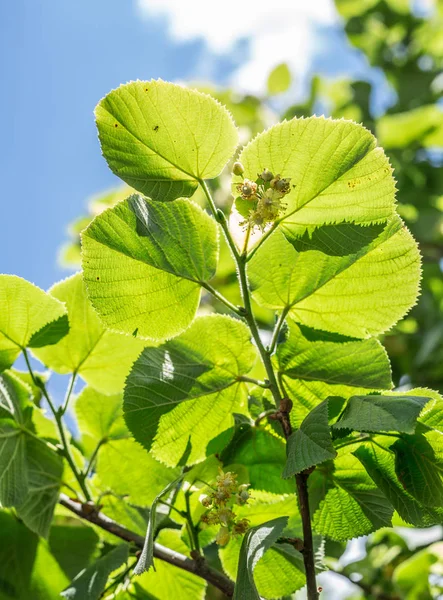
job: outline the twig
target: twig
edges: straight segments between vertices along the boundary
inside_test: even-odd
[[[224,593],[227,597],[232,597],[234,590],[234,583],[222,573],[209,566],[203,558],[203,557],[197,561],[189,558],[184,555],[174,551],[155,542],[154,547],[154,557],[164,561],[172,565],[201,577]],[[91,506],[71,499],[64,494],[60,494],[59,503],[66,508],[79,517],[95,525],[127,542],[135,544],[138,548],[142,549],[145,541],[143,537],[134,532],[127,529],[97,510],[91,510]]]
[[[91,495],[82,474],[78,470],[71,452],[69,443],[67,439],[63,422],[63,414],[55,406],[51,399],[44,382],[36,378],[33,371],[26,348],[23,348],[23,354],[30,374],[34,384],[41,390],[47,402],[56,422],[61,441],[63,454],[67,461],[87,501],[91,500]],[[70,394],[68,391],[67,397],[69,401]],[[69,387],[72,392],[73,383]]]

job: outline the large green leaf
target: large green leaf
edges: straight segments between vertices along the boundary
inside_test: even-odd
[[[67,585],[68,581],[53,555],[51,553],[45,540],[40,539],[21,522],[8,512],[0,511],[0,529],[1,533],[0,556],[0,600],[59,600],[62,589]]]
[[[438,105],[428,105],[422,106],[406,112],[385,115],[377,121],[377,134],[381,144],[387,148],[403,148],[414,143],[418,143],[425,147],[436,146],[443,146],[443,112]]]
[[[412,600],[433,600],[435,596],[432,589],[433,580],[429,577],[432,573],[431,567],[435,564],[437,568],[435,574],[439,573],[443,554],[443,542],[437,542],[412,554],[409,558],[400,563],[395,569],[392,575],[392,580],[397,590],[401,593],[402,597]]]
[[[180,477],[171,482],[162,490],[161,490],[152,503],[148,524],[144,546],[134,571],[134,575],[139,575],[149,570],[153,563],[154,541],[154,536],[156,529],[156,514],[157,506],[163,496],[164,496],[170,492],[179,484],[183,477],[182,474]]]
[[[80,571],[88,567],[97,551],[100,540],[99,536],[93,528],[82,523],[78,520],[68,519],[66,523],[57,524],[53,524],[50,531],[48,542],[52,555],[54,556],[66,575],[71,581]],[[113,540],[115,543],[115,535]]]
[[[381,527],[390,526],[393,512],[393,508],[386,498],[369,476],[357,458],[352,455],[352,450],[358,448],[358,444],[338,450],[338,456],[333,463],[318,467],[310,476],[308,481],[310,494],[310,500],[313,516],[313,525],[316,532],[337,541],[343,541],[373,532]]]
[[[245,412],[246,392],[244,384],[238,382],[238,378],[251,370],[256,358],[256,351],[250,340],[250,335],[246,326],[239,321],[221,314],[197,318],[190,328],[178,337],[156,348],[146,348],[134,365],[127,379],[124,396],[124,409],[127,425],[137,440],[168,465],[175,466],[186,452],[188,464],[202,460],[208,455],[220,450],[214,438],[224,439],[222,434],[233,427],[234,421],[232,412]]]
[[[18,514],[30,530],[42,536],[47,537],[55,506],[58,498],[63,468],[62,458],[46,445],[45,440],[36,438],[33,430],[41,434],[37,425],[30,421],[32,410],[29,399],[30,395],[30,388],[11,372],[5,372],[0,377],[0,501],[3,506],[14,506]]]
[[[396,456],[396,471],[398,478],[406,491],[425,506],[436,507],[441,507],[443,503],[443,446],[440,440],[441,434],[437,432],[437,440],[421,434],[409,435],[404,435],[394,443],[392,447]],[[439,445],[433,445],[429,441],[437,441]]]
[[[296,119],[278,124],[258,136],[245,147],[239,158],[245,168],[244,176],[252,180],[266,168],[283,177],[291,177],[291,191],[285,198],[287,208],[283,216],[284,227],[293,234],[300,235],[321,225],[348,222],[365,225],[383,222],[394,214],[395,184],[389,162],[373,135],[361,125],[343,120],[336,121],[318,116],[305,119]]]
[[[78,273],[54,285],[50,291],[51,296],[65,302],[68,309],[70,324],[70,332],[57,344],[43,348],[33,350],[34,355],[51,369],[62,374],[77,372],[88,384],[103,393],[110,394],[121,391],[126,377],[133,363],[146,344],[140,340],[127,336],[106,330],[96,314],[87,297],[82,276]]]
[[[218,255],[218,235],[215,221],[194,203],[180,199],[170,203],[158,203],[138,195],[133,196],[100,214],[82,234],[83,266],[89,297],[104,323],[119,331],[150,339],[163,340],[181,333],[190,323],[194,317],[200,300],[200,282],[208,281],[215,273]]]
[[[28,490],[24,501],[16,507],[19,516],[29,529],[43,537],[47,537],[53,517],[55,507],[57,503],[62,482],[63,466],[63,459],[47,446],[43,440],[38,440],[27,435],[26,440],[26,464],[28,483]]]
[[[392,504],[402,519],[407,522],[418,527],[426,527],[440,523],[441,519],[441,515],[429,508],[424,507],[412,496],[406,491],[397,477],[395,470],[395,462],[393,454],[389,447],[392,443],[392,437],[386,447],[382,447],[383,439],[381,436],[377,436],[376,444],[369,441],[362,444],[354,451],[355,456],[359,459],[372,479],[385,495]]]
[[[131,439],[110,440],[101,447],[96,468],[98,481],[97,485],[104,491],[111,491],[120,496],[125,496],[127,501],[140,506],[150,506],[159,492],[164,489],[168,482],[178,474],[177,470],[168,468],[154,459],[140,444]]]
[[[137,190],[157,200],[172,200],[181,196],[191,196],[197,188],[197,179],[209,179],[218,176],[234,152],[238,142],[237,130],[228,111],[210,96],[175,84],[152,80],[131,82],[112,91],[96,106],[96,120],[103,154],[113,172]]]
[[[21,503],[26,497],[28,490],[28,475],[26,467],[26,445],[25,434],[19,425],[13,419],[0,419],[0,502],[4,507],[15,506]]]
[[[14,275],[0,275],[0,304],[2,308],[0,312],[0,371],[9,368],[23,349],[30,346],[37,347],[55,343],[69,331],[69,325],[66,310],[63,303],[52,297],[39,288],[23,279]]]
[[[297,427],[312,408],[330,396],[339,396],[346,398],[359,393],[363,394],[380,389],[388,389],[392,386],[389,361],[385,351],[379,342],[374,339],[361,341],[351,340],[300,326],[289,319],[289,338],[278,346],[277,356],[278,370],[285,386],[294,404],[290,419]]]
[[[31,392],[29,386],[17,375],[11,370],[0,374],[0,418],[12,419],[21,425],[27,423],[29,414],[32,409],[30,398]]]
[[[336,453],[333,446],[330,429],[328,421],[328,400],[325,400],[311,411],[305,418],[298,429],[292,433],[287,442],[287,460],[282,476],[286,478],[291,477],[298,473],[335,457]]]
[[[274,434],[269,428],[253,427],[248,424],[242,424],[238,429],[229,445],[220,457],[225,465],[238,464],[246,467],[249,475],[249,482],[253,490],[263,490],[277,494],[288,493],[295,493],[295,483],[282,480],[281,473],[285,463],[286,445],[283,439]]]
[[[349,429],[362,432],[374,432],[393,431],[411,434],[415,432],[417,419],[424,406],[429,402],[430,398],[410,395],[384,395],[369,395],[367,396],[355,396],[350,398],[340,418],[333,427],[337,429]]]
[[[93,452],[97,444],[105,441],[129,436],[129,433],[124,422],[122,406],[123,402],[122,394],[117,394],[109,396],[100,393],[90,387],[85,387],[75,401],[75,412],[81,437],[81,443],[84,450],[89,455]]]
[[[28,491],[28,474],[26,462],[26,438],[24,429],[26,417],[29,412],[29,391],[26,385],[10,372],[5,372],[0,377],[0,503],[5,507],[18,505],[23,502]]]
[[[399,320],[415,302],[418,294],[420,274],[420,258],[416,243],[399,218],[393,216],[384,228],[380,225],[372,225],[365,228],[355,225],[328,226],[291,243],[286,238],[282,231],[277,230],[264,243],[254,255],[249,264],[249,274],[254,297],[260,305],[279,310],[286,310],[297,321],[308,326],[358,338],[364,338],[384,332]]]
[[[60,595],[69,600],[99,600],[106,586],[109,575],[127,561],[129,553],[129,546],[126,544],[121,544],[110,551],[85,570],[79,573],[75,579],[70,584]]]
[[[245,535],[242,543],[239,560],[234,596],[234,600],[261,600],[255,584],[253,574],[255,567],[264,554],[277,540],[281,535],[287,524],[287,517],[281,517],[270,521],[266,522],[258,526],[250,528]]]
[[[274,598],[289,597],[297,590],[303,587],[305,583],[305,576],[302,556],[286,544],[276,544],[267,550],[254,569],[254,581],[260,597],[267,598]],[[241,538],[231,539],[228,545],[220,550],[220,557],[224,569],[232,579],[236,578],[242,542]]]

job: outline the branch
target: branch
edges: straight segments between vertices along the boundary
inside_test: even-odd
[[[154,556],[172,565],[201,577],[224,593],[227,597],[232,597],[234,592],[234,583],[222,573],[209,566],[202,557],[198,560],[193,560],[180,553],[176,552],[157,543],[154,543]],[[127,542],[135,544],[138,548],[142,549],[144,545],[144,538],[136,533],[127,529],[100,512],[92,505],[73,500],[64,494],[60,494],[59,503],[66,508],[79,517],[95,525]]]

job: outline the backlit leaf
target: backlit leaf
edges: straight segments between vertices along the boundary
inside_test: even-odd
[[[126,377],[133,363],[144,347],[146,343],[131,336],[127,336],[106,330],[88,300],[81,274],[78,273],[54,285],[50,291],[51,296],[65,302],[68,310],[70,325],[70,333],[55,345],[32,350],[35,356],[51,369],[62,374],[77,372],[88,384],[102,393],[109,394],[121,391]]]
[[[90,300],[105,324],[121,332],[131,334],[136,331],[138,337],[162,341],[181,333],[190,323],[194,317],[200,300],[200,283],[209,280],[215,273],[218,255],[218,236],[215,221],[194,203],[180,199],[170,203],[158,203],[138,195],[133,196],[100,214],[82,234],[83,263],[84,275]]]
[[[192,196],[197,186],[196,179],[209,179],[217,177],[234,153],[238,140],[237,130],[228,111],[210,96],[172,83],[152,81],[133,81],[112,91],[100,101],[95,111],[102,151],[112,171],[131,186],[144,194],[157,200],[172,200],[181,196]]]
[[[0,371],[10,367],[23,349],[31,345],[38,347],[48,344],[54,344],[66,334],[69,328],[66,312],[63,303],[52,297],[36,286],[15,275],[0,275],[0,341]]]
[[[245,325],[239,321],[223,315],[212,315],[196,319],[188,330],[176,338],[156,348],[146,348],[137,361],[127,379],[124,397],[124,408],[126,423],[137,440],[148,449],[152,449],[154,456],[171,466],[175,466],[186,452],[188,464],[202,460],[208,455],[220,450],[210,442],[234,426],[233,412],[244,412],[246,403],[245,385],[238,382],[238,377],[250,371],[256,359],[256,351],[250,341],[250,335]]]

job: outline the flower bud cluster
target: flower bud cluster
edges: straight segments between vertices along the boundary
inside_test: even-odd
[[[200,498],[201,504],[209,510],[200,518],[203,525],[221,525],[216,537],[216,543],[221,546],[227,545],[232,535],[234,537],[245,534],[249,526],[249,522],[247,518],[238,519],[233,510],[235,504],[242,506],[248,502],[250,495],[248,489],[250,484],[237,484],[237,475],[229,471],[225,473],[222,469],[219,469],[219,474],[216,479],[214,490],[210,495],[205,495]]]
[[[291,191],[290,178],[282,178],[279,174],[275,175],[266,167],[263,172],[259,174],[257,180],[253,181],[248,179],[243,179],[243,182],[237,185],[236,189],[242,199],[247,200],[251,202],[251,208],[247,216],[241,225],[246,227],[257,228],[264,230],[267,224],[274,222],[284,212],[286,205],[281,201]]]

